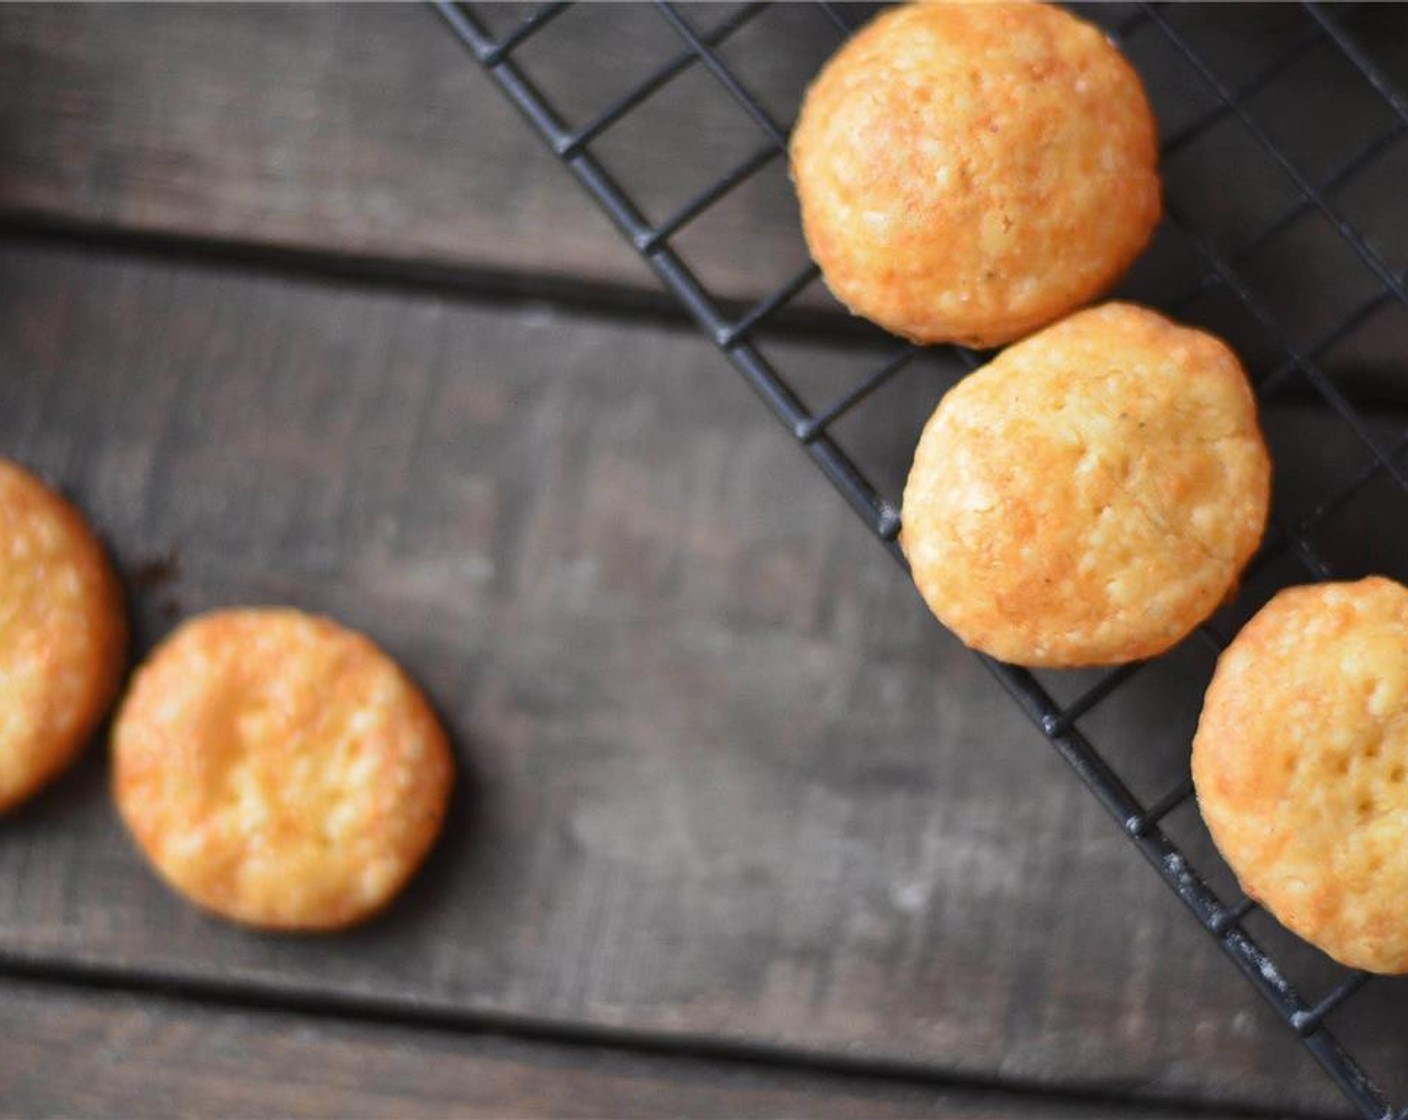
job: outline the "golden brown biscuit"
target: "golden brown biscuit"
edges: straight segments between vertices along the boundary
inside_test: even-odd
[[[1222,655],[1209,688],[1193,748],[1193,774],[1202,813],[1216,843],[1248,895],[1261,901],[1283,924],[1348,966],[1384,973],[1408,973],[1408,589],[1386,578],[1372,577],[1357,582],[1298,587],[1282,591],[1252,619]]]
[[[76,509],[15,463],[0,458],[0,813],[14,806],[58,774],[78,755],[115,696],[123,667],[126,642],[126,623],[121,588],[99,544]]]
[[[1155,122],[1137,75],[1100,31],[1059,9],[1041,4],[936,3],[901,7],[880,15],[841,48],[809,89],[790,147],[807,245],[833,293],[854,312],[915,341],[992,346],[1019,337],[1098,297],[1128,268],[1150,238],[1161,213]]]
[[[924,429],[904,493],[902,543],[919,589],[933,612],[967,644],[1005,661],[1032,666],[1066,667],[1115,663],[1152,656],[1176,644],[1227,597],[1262,536],[1268,508],[1270,467],[1249,386],[1237,357],[1219,340],[1133,305],[1112,303],[1078,313],[1003,352],[947,393]]]
[[[452,758],[446,738],[423,695],[392,660],[365,637],[327,620],[282,608],[212,612],[185,623],[140,666],[114,726],[115,795],[122,815],[141,848],[164,878],[187,898],[230,919],[265,928],[315,930],[346,926],[372,915],[394,896],[425,857],[441,827],[452,782]]]

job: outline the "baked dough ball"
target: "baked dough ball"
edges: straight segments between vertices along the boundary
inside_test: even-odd
[[[1267,514],[1270,468],[1248,383],[1236,356],[1219,340],[1132,305],[1114,303],[1081,312],[1011,347],[947,393],[924,429],[904,493],[902,543],[919,590],[934,613],[965,642],[999,659],[1030,666],[1066,667],[1109,664],[1153,656],[1176,644],[1226,599],[1261,538]]]
[[[15,463],[0,458],[0,813],[14,806],[57,775],[78,755],[114,698],[120,682],[126,646],[126,626],[122,590],[98,542],[76,509]]]
[[[1249,896],[1260,900],[1283,924],[1348,966],[1384,973],[1408,973],[1408,589],[1386,578],[1372,577],[1357,582],[1298,587],[1282,591],[1251,620],[1219,659],[1194,741],[1192,767],[1200,807],[1215,842]]]
[[[272,929],[313,930],[343,927],[374,914],[397,893],[428,852],[441,827],[452,782],[451,750],[426,700],[398,666],[368,639],[329,620],[286,609],[244,609],[210,613],[183,624],[138,670],[114,724],[114,788],[119,810],[140,847],[170,885],[195,903],[235,921]]]
[[[853,311],[913,341],[992,346],[1023,336],[1103,294],[1147,244],[1161,213],[1155,122],[1137,74],[1100,31],[1059,9],[1040,4],[937,3],[896,8],[875,19],[838,50],[809,90],[790,147],[807,245],[832,292]]]

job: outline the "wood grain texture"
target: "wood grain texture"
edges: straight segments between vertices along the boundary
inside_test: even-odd
[[[101,751],[30,809],[0,823],[0,955],[219,979],[269,993],[292,989],[517,1019],[790,1048],[1020,1080],[1259,1105],[1336,1108],[1335,1090],[1249,992],[979,666],[926,616],[909,586],[710,348],[693,334],[154,262],[12,247],[0,255],[0,452],[23,459],[71,492],[101,526],[129,578],[144,647],[186,612],[227,603],[281,601],[330,612],[376,636],[426,687],[454,732],[465,775],[448,832],[424,875],[381,922],[324,941],[265,937],[215,924],[168,895],[142,867],[111,812]],[[1152,797],[1181,777],[1208,657],[1194,646],[1151,669],[1088,720],[1141,793]],[[857,448],[881,473],[898,471],[946,377],[923,363],[847,424]],[[775,355],[821,382],[878,355],[776,342]],[[1372,1022],[1371,1054],[1402,1054],[1401,1015],[1390,1000]]]
[[[795,1116],[818,1120],[950,1117],[965,1120],[1116,1120],[1173,1120],[1182,1113],[1120,1105],[1045,1100],[993,1090],[955,1088],[677,1057],[633,1055],[612,1049],[509,1040],[501,1036],[398,1029],[225,1008],[207,1009],[160,998],[89,992],[11,981],[0,983],[0,1115],[10,1120],[39,1120],[46,1117],[156,1120],[224,1116],[406,1120],[425,1118],[652,1118],[762,1118]]]
[[[117,12],[79,5],[65,12],[7,12],[0,30],[0,207],[136,231],[244,241],[488,270],[552,275],[656,289],[645,266],[427,5],[215,5]],[[651,218],[663,219],[727,167],[757,150],[765,137],[700,68],[692,68],[600,141],[597,151],[609,169],[625,175]],[[685,47],[678,35],[648,6],[587,5],[561,19],[524,56],[571,123],[580,123]],[[805,263],[792,198],[779,160],[680,241],[708,281],[735,295],[758,294]],[[820,12],[782,9],[739,34],[732,50],[748,52],[766,102],[788,114],[807,77],[839,40]],[[714,4],[691,13],[702,27],[726,17],[732,6]],[[691,142],[685,153],[666,146],[688,112]],[[784,38],[788,54],[768,64],[757,47]]]
[[[14,6],[0,24],[0,217],[232,244],[378,262],[375,267],[470,275],[544,290],[658,295],[657,281],[429,8],[418,5],[198,5],[155,8],[80,5]],[[592,150],[656,222],[765,145],[765,135],[705,70],[694,65],[595,141]],[[580,4],[523,48],[518,60],[571,126],[579,125],[682,50],[682,40],[649,5]],[[807,262],[784,160],[777,159],[681,233],[675,244],[709,288],[726,297],[753,299],[791,277]],[[1215,244],[1230,252],[1295,202],[1294,186],[1240,126],[1226,120],[1169,158],[1164,167],[1170,199]],[[1318,179],[1393,121],[1368,84],[1348,79],[1332,48],[1311,51],[1254,99],[1256,116]],[[838,43],[838,31],[814,5],[779,5],[737,32],[721,53],[781,127],[789,125],[807,81]],[[1304,221],[1246,265],[1252,281],[1297,335],[1317,332],[1342,306],[1324,293],[1326,272],[1350,295],[1360,295],[1373,278],[1325,242],[1320,222]],[[1168,17],[1233,85],[1286,53],[1304,32],[1309,18],[1294,5],[1187,6]],[[1148,84],[1164,131],[1170,136],[1217,106],[1216,96],[1155,27],[1145,23],[1124,44]],[[1199,268],[1188,241],[1167,226],[1123,290],[1156,303],[1188,289]],[[1343,201],[1372,234],[1396,228],[1397,195],[1388,182]],[[1376,43],[1403,39],[1408,11],[1344,14]],[[685,13],[702,30],[724,22],[736,6],[699,3]],[[798,302],[813,311],[841,312],[818,282]],[[1113,24],[1130,15],[1121,5],[1088,5],[1084,15]],[[1310,253],[1319,262],[1314,274],[1286,265]],[[1249,348],[1259,344],[1258,332],[1232,322]],[[522,12],[510,5],[494,23],[508,28]],[[1227,168],[1237,167],[1238,191],[1226,191]],[[1379,246],[1396,260],[1391,234]]]

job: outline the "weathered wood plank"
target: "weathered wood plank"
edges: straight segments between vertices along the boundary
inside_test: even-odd
[[[657,293],[654,278],[430,10],[418,5],[201,5],[150,8],[98,5],[15,6],[0,21],[0,216],[30,215],[49,222],[375,259],[381,267],[434,267],[560,291],[560,282]],[[657,221],[763,145],[764,135],[701,67],[690,68],[599,139],[593,150]],[[682,50],[681,39],[649,5],[581,4],[522,49],[523,66],[576,125]],[[754,298],[790,276],[806,261],[783,161],[777,160],[680,235],[677,245],[709,286],[728,297]],[[1317,180],[1393,121],[1387,108],[1327,47],[1307,52],[1250,103],[1256,116]],[[1216,243],[1229,248],[1245,242],[1295,200],[1291,182],[1235,122],[1226,121],[1171,157],[1165,169],[1171,199]],[[806,81],[837,43],[839,34],[817,7],[781,4],[738,32],[723,53],[780,124],[789,122]],[[1234,86],[1286,53],[1310,23],[1296,5],[1190,6],[1168,15]],[[1163,127],[1170,136],[1217,105],[1217,98],[1157,29],[1148,23],[1130,35],[1125,48],[1148,82]],[[1338,308],[1287,263],[1314,252],[1324,272],[1335,255],[1305,222],[1250,266],[1256,283],[1293,327],[1312,329]],[[1127,289],[1156,303],[1189,286],[1191,250],[1168,230]],[[1377,48],[1404,40],[1408,10],[1367,4],[1378,11],[1341,14]],[[1349,206],[1374,230],[1394,231],[1397,197],[1391,180]],[[685,13],[702,29],[724,21],[734,6],[703,3]],[[1086,14],[1115,24],[1129,15],[1121,5],[1088,5]],[[801,297],[811,308],[836,308],[817,283]],[[1226,190],[1228,168],[1235,168],[1237,191]]]
[[[135,230],[228,239],[481,269],[544,274],[655,289],[649,271],[426,5],[249,6],[217,5],[119,12],[80,7],[48,15],[16,9],[0,21],[0,208]],[[628,173],[651,217],[663,218],[763,140],[758,130],[697,67],[684,75],[599,142],[600,155],[611,168]],[[588,5],[567,15],[524,54],[570,119],[581,120],[683,48],[683,40],[648,6]],[[736,294],[757,293],[802,261],[792,196],[779,162],[718,209],[682,246],[698,255],[705,278]],[[766,97],[781,107],[836,42],[838,33],[817,11],[769,13],[755,33],[788,40],[789,53],[757,71]],[[667,150],[662,141],[677,134],[682,111],[690,114],[688,151]],[[703,26],[727,15],[729,5],[708,5],[692,14]]]
[[[707,344],[693,334],[156,262],[14,247],[0,254],[0,452],[26,460],[71,491],[101,525],[130,576],[144,645],[182,613],[222,603],[279,600],[333,612],[377,635],[425,683],[456,737],[466,781],[444,842],[409,896],[382,921],[350,935],[317,941],[257,936],[204,919],[168,895],[141,866],[107,804],[101,751],[30,809],[0,823],[0,951],[12,959],[76,961],[463,1011],[861,1055],[989,1076],[1270,1105],[1335,1107],[1335,1091],[1248,991],[973,659],[929,620],[905,582]],[[1147,672],[1088,721],[1146,796],[1179,778],[1208,658],[1196,646]],[[945,379],[923,364],[847,423],[867,457],[894,472]],[[774,343],[778,357],[824,381],[873,353]],[[1390,1001],[1372,1022],[1377,1058],[1402,1054],[1401,1016]]]
[[[0,989],[0,1115],[12,1120],[132,1117],[275,1116],[289,1118],[532,1118],[735,1118],[797,1116],[826,1120],[936,1116],[981,1120],[1135,1118],[1172,1120],[1185,1113],[1118,1105],[1045,1100],[998,1091],[912,1084],[865,1076],[840,1076],[747,1063],[632,1054],[606,1048],[513,1040],[499,1036],[385,1027],[226,1008],[205,1008],[166,999],[4,980]]]

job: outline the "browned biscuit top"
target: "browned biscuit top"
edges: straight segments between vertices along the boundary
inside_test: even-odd
[[[453,776],[448,741],[424,698],[398,666],[368,639],[325,619],[282,608],[212,612],[185,623],[139,668],[116,721],[114,733],[115,792],[121,813],[144,852],[174,888],[206,908],[242,922],[270,928],[319,929],[343,926],[369,916],[391,899],[427,854],[440,828]]]
[[[1357,582],[1298,587],[1282,591],[1252,619],[1222,655],[1206,698],[1193,749],[1193,773],[1201,811],[1218,846],[1249,895],[1259,900],[1284,924],[1346,965],[1385,973],[1408,973],[1408,589],[1386,578],[1372,577]]]
[[[1270,468],[1249,386],[1237,357],[1219,340],[1131,304],[1106,304],[1076,314],[1010,348],[947,393],[923,432],[904,493],[902,542],[918,587],[934,613],[969,645],[1016,664],[1053,667],[1107,664],[1153,656],[1181,640],[1227,597],[1262,536],[1268,509]]]
[[[1137,75],[1097,28],[1045,4],[935,4],[901,6],[876,18],[841,48],[809,89],[790,150],[808,246],[833,293],[852,310],[899,334],[924,342],[956,341],[987,346],[1012,340],[1101,295],[1145,246],[1161,214],[1155,122]]]
[[[126,645],[126,623],[121,589],[101,547],[78,511],[17,464],[0,458],[0,695],[0,813],[20,802],[60,772],[73,759],[95,729],[119,685]]]

